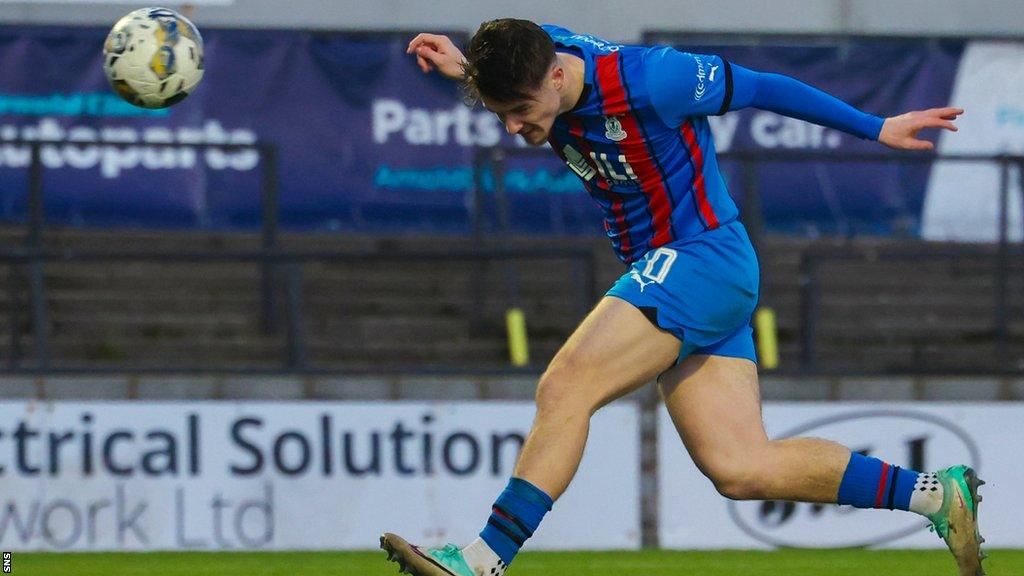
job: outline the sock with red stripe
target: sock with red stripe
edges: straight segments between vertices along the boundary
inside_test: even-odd
[[[941,505],[942,497],[942,489],[933,475],[925,474],[891,465],[878,459],[853,452],[841,483],[838,496],[838,503],[869,509],[874,508],[911,511],[924,515],[935,512]]]
[[[553,501],[547,494],[527,481],[517,478],[511,478],[507,486],[492,506],[492,513],[479,536],[500,559],[505,568],[510,564],[527,539],[531,537],[546,513],[552,509]]]

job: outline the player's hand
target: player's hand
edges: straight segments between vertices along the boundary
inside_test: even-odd
[[[898,150],[934,150],[934,142],[917,138],[921,129],[938,128],[955,132],[959,130],[954,122],[965,110],[957,108],[937,108],[923,111],[914,111],[898,116],[887,118],[884,123],[878,139],[880,143]]]
[[[416,55],[418,64],[424,73],[429,73],[435,69],[447,78],[454,80],[461,80],[464,74],[462,64],[465,60],[464,55],[447,36],[425,33],[421,33],[412,40],[407,49],[407,53]]]

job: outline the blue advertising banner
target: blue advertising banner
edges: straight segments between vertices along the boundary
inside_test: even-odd
[[[474,150],[481,146],[517,146],[490,112],[465,106],[455,85],[435,75],[423,75],[405,51],[409,35],[204,29],[207,67],[203,82],[192,96],[170,110],[140,110],[121,101],[107,86],[100,61],[105,30],[92,28],[5,27],[0,30],[0,194],[0,220],[15,222],[25,220],[29,148],[8,142],[17,139],[63,140],[69,143],[43,147],[47,222],[73,225],[250,228],[259,225],[260,158],[254,151],[146,147],[148,143],[273,144],[279,149],[280,211],[282,224],[289,228],[373,232],[467,233],[472,227]],[[820,86],[874,113],[887,114],[947,103],[963,44],[872,40],[842,46],[692,47],[695,51],[715,52],[751,68],[783,72]],[[769,227],[788,229],[811,223],[826,229],[841,223],[885,224],[903,215],[919,216],[928,171],[890,165],[782,167],[766,164],[760,179]],[[514,230],[586,234],[601,230],[599,213],[574,176],[552,157],[511,160],[503,176],[509,195]],[[758,111],[746,111],[713,119],[719,150],[792,150],[881,151],[852,137]],[[485,188],[493,191],[493,177],[486,175]]]
[[[191,97],[171,109],[153,111],[134,108],[112,94],[103,75],[100,48],[106,31],[93,28],[23,28],[0,29],[0,178],[0,218],[15,222],[25,217],[29,147],[1,142],[17,139],[69,140],[69,144],[43,148],[47,222],[86,225],[249,227],[258,225],[260,170],[257,152],[146,147],[146,143],[248,144],[265,141],[278,147],[282,224],[290,227],[360,231],[468,232],[473,184],[472,158],[475,146],[515,145],[492,114],[464,106],[455,85],[435,75],[423,75],[405,52],[408,35],[354,35],[281,31],[205,30],[207,68],[203,83]],[[530,229],[563,229],[580,221],[588,229],[597,229],[596,211],[579,196],[580,184],[553,159],[508,171],[509,192],[526,197],[527,213],[548,213],[568,195],[571,206],[559,223],[546,218]],[[587,219],[571,211],[581,206],[588,210]],[[104,143],[132,143],[120,150]]]

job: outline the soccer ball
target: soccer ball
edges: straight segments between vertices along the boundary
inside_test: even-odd
[[[132,104],[145,108],[164,108],[180,102],[188,96],[201,80],[204,70],[202,37],[194,25],[186,18],[174,11],[164,8],[143,8],[129,13],[114,25],[104,44],[104,70],[111,85],[120,96]]]

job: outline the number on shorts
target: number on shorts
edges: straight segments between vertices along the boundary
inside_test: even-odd
[[[677,257],[677,252],[671,249],[662,247],[655,250],[647,259],[647,263],[641,275],[650,280],[659,284],[663,282],[669,273],[673,264]]]

